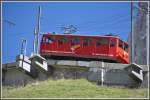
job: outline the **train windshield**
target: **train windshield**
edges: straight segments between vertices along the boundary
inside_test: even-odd
[[[119,47],[123,49],[123,41],[119,39]]]
[[[128,51],[128,44],[127,44],[121,40],[119,38],[119,47],[126,51],[127,53]]]
[[[128,51],[128,44],[124,44],[124,49],[127,53]]]

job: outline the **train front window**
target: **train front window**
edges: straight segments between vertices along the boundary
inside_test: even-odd
[[[49,42],[48,38],[46,38],[46,44],[50,43]]]
[[[41,43],[44,43],[45,41],[44,42],[45,38],[46,37],[42,37]]]
[[[119,47],[123,49],[123,41],[119,39]]]
[[[50,44],[54,42],[55,41],[55,37],[53,36],[49,37],[47,37],[46,40],[46,44]]]
[[[52,38],[47,38],[46,40],[46,44],[50,44],[54,41],[50,39]]]
[[[124,44],[124,49],[127,53],[128,51],[128,45],[126,44]]]

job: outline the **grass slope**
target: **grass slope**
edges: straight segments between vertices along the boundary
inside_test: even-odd
[[[84,79],[70,80],[65,80],[61,79],[63,80],[47,80],[42,82],[38,82],[30,84],[24,87],[14,88],[16,87],[3,87],[2,90],[2,97],[5,98],[147,98],[148,94],[147,89],[133,89],[116,87],[98,86],[95,84],[93,84]]]

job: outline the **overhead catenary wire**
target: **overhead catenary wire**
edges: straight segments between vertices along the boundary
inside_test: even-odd
[[[16,24],[12,21],[4,19],[3,21],[9,24],[10,25],[15,26]]]
[[[95,32],[95,31],[99,33],[102,28],[107,28],[108,29],[111,24],[111,27],[113,27],[117,29],[121,27],[120,22],[123,24],[124,23],[131,23],[128,21],[124,21],[127,19],[120,19],[122,20],[117,20],[110,23],[103,25],[99,25],[91,27],[93,26],[86,27],[84,30],[84,28],[80,28],[80,32],[81,31],[87,32],[85,31],[91,32]],[[118,27],[118,25],[119,25],[119,26]]]
[[[57,19],[55,23],[53,23],[53,26],[55,24],[55,28],[59,28],[63,26],[70,25],[72,24],[73,25],[79,29],[78,31],[81,29],[85,29],[89,27],[91,28],[95,26],[96,28],[97,25],[95,24],[100,24],[98,25],[105,23],[111,23],[112,20],[117,20],[121,18],[128,17],[129,16],[128,13],[121,13],[120,17],[119,14],[115,14],[111,16],[107,16],[109,17],[104,21],[103,19],[104,22],[101,22],[101,19],[96,19],[99,17],[94,18],[93,17],[91,21],[90,18],[88,22],[86,21],[85,23],[84,20],[80,22],[75,23],[77,22],[74,23],[70,22],[71,23],[66,22],[69,24],[67,24],[63,22],[58,21],[57,23]],[[44,22],[44,20],[46,20],[46,22],[47,24],[48,21],[47,20],[50,20],[48,19],[44,19],[43,18],[43,22]],[[44,23],[43,23],[43,24],[44,27]]]
[[[113,21],[109,21],[108,23],[108,21],[103,24],[101,22],[100,26],[99,24],[97,24],[98,22],[98,20],[95,24],[93,20],[93,23],[89,24],[84,24],[83,26],[77,25],[75,26],[78,26],[78,30],[79,28],[78,32],[80,29],[80,33],[82,30],[85,34],[86,31],[91,32],[98,32],[99,33],[100,28],[108,27],[107,28],[111,25],[111,27],[115,27],[117,28],[121,27],[120,23],[121,21],[121,23],[125,23],[129,22],[130,24],[130,21],[127,21],[130,15],[126,15],[128,16],[124,16],[119,18],[115,17],[118,19],[113,19]],[[60,28],[64,25],[63,24],[61,25],[60,23],[60,26],[56,28]],[[120,25],[119,27],[116,27],[116,26]]]
[[[100,27],[98,28],[103,27],[105,27],[107,25],[108,26],[109,25],[116,24],[116,25],[120,23],[118,22],[125,21],[128,17],[129,19],[129,14],[128,16],[122,17],[118,19],[115,19],[112,21],[100,23],[99,24],[97,20],[97,22],[87,26],[81,28],[85,28],[88,27],[88,26],[92,28],[95,27]]]

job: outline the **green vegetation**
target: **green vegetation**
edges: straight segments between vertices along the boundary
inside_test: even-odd
[[[24,87],[17,87],[19,88],[11,87],[2,87],[2,97],[5,98],[147,98],[148,96],[148,90],[146,89],[132,89],[120,87],[116,87],[100,86],[97,85],[87,81],[88,80],[83,79],[71,80],[72,79],[66,80],[63,79],[59,80],[48,80],[41,82],[31,83]]]

